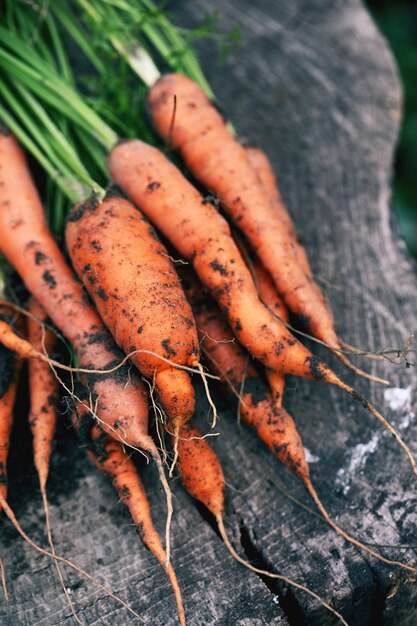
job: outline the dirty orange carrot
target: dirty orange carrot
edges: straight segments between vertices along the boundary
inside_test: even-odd
[[[288,310],[284,302],[277,292],[271,277],[265,269],[260,261],[255,257],[252,261],[252,269],[254,273],[255,282],[260,299],[270,311],[284,322],[289,322],[289,317]],[[266,368],[265,372],[272,392],[274,403],[278,408],[282,406],[282,401],[285,383],[285,377],[282,373]]]
[[[167,554],[163,547],[158,533],[153,524],[150,509],[150,504],[134,463],[128,454],[118,442],[111,438],[93,423],[90,416],[85,413],[82,418],[72,415],[73,423],[80,435],[81,442],[86,446],[88,455],[98,468],[110,477],[121,501],[126,505],[129,510],[142,542],[151,552],[162,566],[172,586],[176,601],[179,620],[180,624],[185,626],[186,622],[181,593],[178,581],[172,565],[167,559]]]
[[[239,344],[232,341],[233,336],[217,307],[206,298],[190,274],[184,282],[193,305],[193,309],[203,344],[203,348],[209,359],[212,370],[219,374],[221,379],[230,386],[241,389],[241,418],[250,426],[254,428],[258,436],[284,465],[288,469],[302,480],[316,505],[329,525],[348,541],[382,561],[416,573],[416,568],[384,557],[348,534],[335,523],[325,508],[312,484],[302,442],[293,420],[283,407],[279,408],[251,366],[247,364],[247,357]],[[180,445],[178,454],[182,454]]]
[[[210,367],[239,399],[239,411],[241,419],[256,431],[258,436],[280,460],[284,465],[304,481],[308,474],[308,466],[304,456],[302,442],[292,418],[282,407],[282,399],[276,394],[272,397],[250,361],[244,348],[236,341],[232,332],[218,308],[190,271],[183,270],[181,274],[185,291],[191,303],[199,333],[202,349],[208,360]]]
[[[29,171],[23,151],[12,135],[0,131],[0,250],[19,274],[28,289],[44,309],[54,324],[70,342],[74,348],[81,367],[93,370],[108,369],[121,361],[122,355],[97,312],[86,299],[81,285],[75,279],[50,231],[47,226],[42,205]],[[166,479],[159,452],[148,432],[148,413],[147,392],[143,382],[136,373],[126,366],[111,373],[84,375],[83,379],[85,390],[84,407],[93,413],[104,429],[122,442],[150,453],[158,466],[168,505],[167,536],[169,533],[169,520],[172,512],[171,495]],[[4,339],[3,326],[0,333]]]
[[[300,265],[308,276],[312,275],[310,266],[306,252],[302,245],[298,242],[293,223],[279,191],[276,178],[273,169],[269,160],[265,153],[258,148],[251,146],[246,146],[245,150],[250,162],[258,177],[283,226],[287,229],[288,234],[293,238],[293,241]]]
[[[20,357],[14,352],[10,350],[0,342],[0,496],[6,500],[8,479],[7,464],[10,442],[10,438],[13,422],[13,413],[22,361]],[[11,328],[11,324],[17,324],[22,331],[23,321],[15,316],[13,310],[5,305],[0,305],[0,323],[4,323],[7,327]],[[0,556],[0,564],[1,584],[5,600],[8,601],[9,597],[7,586],[5,569],[2,558]],[[0,502],[0,511],[2,510],[2,506]]]
[[[5,499],[7,496],[7,461],[9,449],[11,431],[13,423],[13,409],[16,397],[21,363],[20,357],[0,343],[0,492]],[[16,324],[12,309],[5,306],[0,306],[0,321],[10,327]],[[15,330],[21,330],[21,326],[20,328]]]
[[[256,568],[240,556],[233,547],[226,530],[224,522],[224,513],[225,497],[224,493],[225,483],[223,472],[219,460],[211,447],[198,429],[189,424],[185,424],[180,431],[178,465],[181,480],[189,494],[200,502],[209,510],[216,520],[220,534],[227,548],[235,559],[244,566],[254,572],[286,583],[303,591],[317,600],[332,613],[346,626],[348,624],[339,613],[317,594],[306,587],[285,576]]]
[[[149,93],[148,102],[154,125],[161,136],[174,148],[178,150],[195,178],[219,198],[223,208],[246,237],[270,274],[289,309],[303,321],[313,336],[335,349],[335,355],[347,365],[349,361],[341,352],[332,314],[323,297],[321,291],[307,270],[306,259],[299,261],[300,247],[288,228],[288,223],[277,210],[260,181],[245,149],[232,134],[218,110],[196,83],[186,76],[178,74],[167,74],[154,84]],[[174,118],[173,113],[174,97],[176,105]]]
[[[59,395],[58,388],[59,384],[47,362],[36,359],[30,359],[28,365],[29,378],[30,406],[29,423],[33,437],[34,461],[40,482],[41,492],[45,491],[49,470],[50,460],[57,419],[57,406]],[[51,356],[55,348],[57,339],[55,334],[45,324],[47,316],[44,310],[35,299],[31,298],[29,305],[29,311],[33,317],[28,317],[28,339],[32,346],[40,353],[44,351]],[[36,322],[36,317],[41,323]]]
[[[186,259],[191,261],[202,282],[208,287],[240,342],[248,348],[249,352],[270,368],[304,377],[338,383],[338,379],[323,361],[312,355],[260,301],[252,278],[230,233],[230,228],[224,219],[198,192],[184,177],[178,169],[157,149],[141,141],[133,140],[118,144],[109,155],[109,168],[113,178]]]
[[[351,395],[367,410],[374,415],[395,438],[407,455],[415,473],[417,474],[417,464],[411,451],[394,428],[369,402],[343,381],[319,358],[315,356],[290,333],[283,322],[271,313],[260,301],[252,278],[231,236],[229,226],[213,206],[209,205],[173,164],[158,150],[141,141],[131,140],[118,144],[110,153],[108,164],[112,177],[169,240],[183,257],[191,261],[195,270],[218,304],[237,338],[250,352],[270,369],[335,385]]]
[[[34,185],[22,150],[12,135],[0,132],[0,200],[2,207],[0,214],[0,250],[19,273],[29,291],[35,296],[55,325],[72,344],[77,354],[81,366],[93,369],[103,369],[121,360],[121,354],[94,308],[87,302],[81,286],[75,279],[47,226],[43,209],[36,189]],[[116,375],[90,377],[88,381],[92,399],[97,404],[96,413],[103,427],[129,444],[145,448],[152,444],[147,432],[148,410],[145,387],[135,374],[129,375],[127,368]],[[2,331],[6,330],[3,324]]]
[[[308,277],[313,281],[312,273],[305,250],[297,239],[293,224],[279,192],[276,179],[271,165],[265,153],[258,148],[250,147],[245,147],[246,153],[274,209],[293,241],[293,247],[299,262],[300,266]],[[342,351],[342,348],[346,348],[347,344],[338,338],[337,343],[338,350],[334,352],[338,359],[347,367],[360,376],[381,384],[388,385],[389,381],[366,372],[355,366],[351,362]],[[332,316],[326,300],[317,283],[315,283],[317,287],[317,297],[321,296],[323,305],[328,311],[328,315]],[[349,345],[348,350],[350,353],[355,352]]]
[[[194,393],[189,374],[175,366],[197,366],[199,361],[199,347],[196,328],[190,306],[183,292],[178,276],[165,248],[158,239],[147,219],[128,200],[112,195],[100,202],[94,198],[75,207],[69,216],[65,232],[67,246],[74,268],[94,302],[101,317],[111,332],[117,343],[127,354],[131,353],[131,360],[146,377],[153,381],[163,408],[169,420],[169,428],[176,432],[194,413]]]
[[[33,440],[34,463],[38,475],[45,514],[47,534],[51,552],[55,554],[46,488],[57,418],[57,405],[59,397],[58,382],[48,362],[39,359],[31,358],[28,363],[30,405],[29,424],[31,429]],[[32,346],[41,353],[52,354],[55,348],[57,340],[56,334],[46,326],[47,318],[46,313],[36,300],[32,297],[29,303],[29,311],[31,315],[28,319],[27,328],[28,339]],[[59,564],[55,560],[55,565],[58,577],[68,604],[74,618],[80,626],[85,626],[78,616],[64,581]]]

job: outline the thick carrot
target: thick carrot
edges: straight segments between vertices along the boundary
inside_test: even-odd
[[[194,409],[194,393],[188,373],[175,366],[197,366],[199,359],[199,347],[196,328],[190,306],[182,290],[179,279],[165,248],[158,239],[147,219],[127,200],[113,196],[100,201],[92,199],[76,207],[68,218],[65,234],[68,249],[75,269],[94,302],[102,318],[120,347],[127,353],[132,353],[131,360],[146,377],[153,380],[162,405],[170,421],[171,429],[175,431],[192,416]]]
[[[192,80],[180,74],[169,74],[162,77],[150,90],[148,100],[153,121],[158,132],[174,148],[178,149],[191,172],[208,189],[218,197],[224,209],[245,235],[269,272],[290,310],[302,319],[313,336],[324,342],[332,348],[340,349],[332,314],[324,299],[318,286],[313,280],[304,256],[300,259],[300,247],[289,227],[289,219],[277,210],[261,183],[244,147],[235,139],[215,106]],[[174,116],[174,97],[176,104]]]
[[[47,226],[42,206],[31,176],[22,150],[12,135],[0,131],[0,250],[19,273],[27,288],[42,306],[55,325],[71,343],[75,350],[81,367],[93,370],[109,369],[120,362],[122,355],[98,314],[86,298],[81,285],[75,279]],[[122,442],[149,452],[157,464],[163,486],[166,494],[168,510],[167,527],[167,541],[169,537],[169,521],[172,513],[171,494],[168,486],[159,452],[148,432],[148,405],[145,385],[136,373],[127,366],[106,374],[84,375],[86,393],[84,404],[95,416],[105,430]],[[4,329],[0,327],[0,337]]]
[[[108,163],[111,174],[115,180],[171,242],[184,257],[192,262],[197,274],[216,300],[239,341],[256,357],[268,367],[274,370],[336,385],[354,397],[383,424],[405,451],[417,475],[417,464],[410,450],[398,433],[372,405],[352,388],[341,380],[322,360],[315,356],[288,331],[284,323],[269,311],[260,301],[251,276],[231,236],[229,226],[213,207],[209,205],[173,164],[158,150],[141,141],[133,140],[118,144],[111,152]]]
[[[187,293],[191,299],[196,320],[202,340],[202,346],[209,359],[212,368],[229,387],[241,389],[241,417],[248,425],[254,428],[258,436],[284,465],[288,469],[301,479],[328,524],[348,541],[382,561],[417,573],[417,568],[384,557],[348,534],[335,523],[325,508],[312,484],[302,442],[292,417],[282,407],[278,408],[277,404],[265,390],[263,383],[257,376],[252,367],[247,365],[247,357],[237,342],[233,342],[233,336],[217,307],[206,298],[193,279],[189,276]],[[182,454],[180,445],[178,454]]]
[[[121,143],[114,148],[109,157],[109,168],[114,179],[186,259],[192,261],[194,268],[202,281],[210,290],[240,342],[247,347],[250,353],[272,369],[308,378],[339,384],[339,379],[321,360],[314,356],[286,329],[285,325],[272,315],[260,301],[251,276],[231,235],[228,224],[212,206],[205,202],[203,198],[174,165],[158,150],[141,141],[134,140]]]
[[[80,435],[81,441],[86,447],[88,455],[98,468],[110,477],[121,501],[127,506],[143,543],[152,553],[162,566],[172,586],[176,600],[179,620],[182,625],[186,623],[180,588],[173,566],[167,559],[167,554],[162,545],[159,535],[152,522],[149,502],[133,461],[120,444],[94,425],[89,415],[84,413],[81,417],[72,416],[73,422]]]
[[[235,559],[244,566],[256,573],[276,579],[305,592],[317,600],[331,612],[338,617],[343,624],[347,626],[347,623],[342,616],[319,596],[308,588],[283,575],[276,574],[256,568],[240,556],[233,547],[228,537],[223,518],[225,499],[224,493],[225,483],[223,472],[218,458],[199,430],[188,423],[181,428],[179,446],[179,466],[180,478],[189,494],[203,504],[215,518],[222,538],[227,548]]]
[[[7,496],[7,462],[10,440],[10,435],[13,423],[13,409],[16,397],[18,383],[21,366],[21,359],[14,353],[0,343],[0,492],[5,499]],[[15,323],[12,310],[5,306],[0,306],[0,321],[8,325]]]
[[[120,361],[121,355],[98,314],[87,301],[80,284],[75,280],[47,226],[42,206],[36,189],[31,178],[23,152],[12,135],[0,133],[0,199],[2,207],[0,213],[0,250],[19,273],[29,291],[35,296],[55,325],[66,336],[76,351],[80,365],[89,369],[104,369]],[[147,430],[148,414],[146,390],[139,378],[125,368],[112,375],[90,376],[87,382],[92,401],[96,405],[95,412],[104,429],[127,443],[157,453]]]

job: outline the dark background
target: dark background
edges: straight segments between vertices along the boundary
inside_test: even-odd
[[[368,5],[379,27],[388,40],[396,59],[404,87],[404,118],[396,156],[393,201],[400,220],[401,230],[413,255],[417,258],[417,4],[416,0],[368,0]]]

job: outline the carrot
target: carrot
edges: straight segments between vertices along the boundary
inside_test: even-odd
[[[279,191],[275,175],[271,164],[268,158],[264,152],[258,148],[251,146],[246,146],[245,150],[251,165],[255,171],[263,188],[274,208],[274,209],[282,224],[292,238],[300,264],[307,276],[312,276],[311,268],[305,250],[298,240],[293,223]]]
[[[259,149],[254,147],[245,147],[246,153],[252,166],[256,172],[261,183],[277,215],[288,232],[288,236],[292,238],[293,246],[297,254],[300,266],[308,277],[313,281],[312,273],[305,250],[298,240],[289,213],[283,202],[278,188],[276,179],[271,165],[265,153]],[[389,381],[385,379],[370,374],[353,365],[340,349],[334,352],[338,359],[346,366],[360,376],[381,384],[389,385]],[[338,348],[347,348],[351,353],[359,352],[338,338]],[[328,315],[332,315],[324,296],[317,284],[315,282],[324,307],[328,308]]]
[[[288,310],[284,302],[277,292],[271,277],[257,258],[252,259],[252,269],[254,273],[254,277],[259,296],[264,305],[276,316],[286,324],[289,320],[289,315]],[[273,395],[274,404],[279,408],[282,406],[282,401],[285,383],[285,378],[282,373],[266,368],[265,372]]]
[[[7,461],[9,449],[11,431],[13,423],[13,409],[16,397],[19,377],[21,366],[21,359],[6,347],[0,343],[0,492],[5,499],[7,496]],[[0,323],[8,324],[16,324],[16,320],[13,319],[13,311],[8,307],[4,306],[0,306]]]
[[[149,502],[133,461],[118,442],[111,438],[92,422],[90,416],[85,413],[78,417],[73,415],[72,420],[80,436],[81,442],[86,446],[88,455],[98,468],[110,477],[121,501],[126,505],[129,510],[142,542],[151,552],[162,566],[172,586],[176,601],[179,620],[180,624],[185,626],[186,621],[179,584],[173,566],[167,559],[167,555],[162,545],[159,535],[152,522]]]
[[[315,356],[288,331],[284,323],[271,313],[260,301],[251,276],[231,236],[228,224],[183,176],[179,170],[158,150],[137,139],[118,144],[110,153],[108,164],[112,177],[175,247],[184,258],[191,261],[197,274],[217,302],[239,341],[257,358],[272,370],[334,384],[354,397],[388,429],[403,448],[417,475],[417,464],[410,450],[395,430],[371,404],[343,381],[319,358]]]
[[[179,444],[179,466],[180,478],[189,494],[203,504],[211,513],[215,517],[221,537],[232,556],[241,564],[256,573],[276,579],[303,591],[317,600],[332,613],[346,626],[348,624],[341,615],[319,596],[308,588],[283,575],[276,574],[256,568],[240,556],[233,547],[228,537],[225,526],[223,516],[225,501],[224,492],[225,482],[223,472],[217,456],[199,430],[188,423],[181,428]]]
[[[264,386],[251,365],[247,365],[247,357],[239,344],[233,341],[233,336],[217,307],[204,296],[192,276],[188,275],[185,284],[192,303],[202,342],[203,350],[208,357],[212,368],[232,389],[241,388],[241,415],[243,420],[256,431],[258,436],[284,465],[288,469],[301,479],[327,523],[339,534],[348,541],[385,563],[398,566],[413,572],[417,572],[416,568],[384,557],[348,534],[334,522],[325,508],[312,484],[301,438],[296,428],[294,421],[284,408],[280,407],[266,391]]]
[[[244,147],[235,139],[217,109],[197,84],[187,77],[179,74],[169,74],[162,77],[150,90],[148,100],[153,122],[158,132],[173,148],[178,149],[191,172],[203,185],[218,197],[224,209],[247,238],[271,276],[290,310],[303,320],[312,335],[334,349],[336,356],[346,364],[350,362],[341,352],[332,314],[318,286],[312,278],[306,257],[297,241],[281,203],[278,207],[276,190],[271,200],[261,182]],[[174,97],[176,103],[174,119],[173,114]]]
[[[96,311],[86,299],[81,286],[75,279],[47,226],[42,206],[28,169],[24,154],[17,142],[12,135],[0,131],[0,200],[2,207],[0,214],[0,250],[19,273],[27,288],[42,306],[55,325],[70,342],[74,348],[81,366],[93,370],[109,368],[121,360],[121,354]],[[166,479],[158,449],[148,433],[148,409],[146,388],[140,378],[126,366],[106,374],[84,376],[87,394],[84,404],[95,416],[105,430],[122,442],[150,453],[157,464],[166,495],[168,509],[167,538],[169,534],[169,520],[172,512],[171,495]],[[5,339],[4,325],[0,326],[0,340]]]
[[[29,291],[35,296],[55,325],[68,339],[76,351],[80,364],[88,369],[104,368],[120,360],[120,354],[97,313],[86,300],[80,284],[75,280],[47,226],[42,206],[28,169],[23,152],[12,135],[0,133],[0,198],[2,205],[0,216],[0,250],[19,273]],[[97,415],[104,428],[130,444],[146,448],[152,442],[147,433],[147,405],[145,388],[137,376],[129,376],[127,371],[119,371],[117,376],[89,377],[90,389],[93,399],[99,398]]]
[[[113,196],[100,202],[93,199],[77,206],[69,216],[65,232],[67,245],[75,270],[94,302],[99,313],[120,347],[127,353],[131,353],[131,359],[145,377],[153,381],[163,408],[168,417],[170,429],[177,433],[181,425],[190,419],[194,411],[194,392],[188,373],[175,366],[197,366],[199,361],[199,347],[196,329],[190,306],[183,292],[176,272],[165,248],[158,239],[147,219],[127,200]]]
[[[38,475],[42,494],[45,490],[49,471],[50,458],[52,451],[52,444],[56,428],[57,412],[57,405],[59,397],[58,382],[47,362],[36,359],[30,359],[28,366],[29,372],[30,406],[29,424],[32,430],[34,453],[34,462]],[[28,338],[32,346],[41,353],[44,349],[49,356],[54,351],[57,339],[55,333],[46,327],[47,315],[35,298],[31,298],[29,305],[29,311],[33,317],[28,318]],[[43,324],[39,324],[35,318],[39,319]]]
[[[0,494],[5,500],[7,496],[7,487],[8,479],[7,464],[10,442],[10,436],[12,428],[14,415],[13,410],[16,398],[18,384],[22,361],[16,354],[0,343]],[[6,305],[0,305],[0,322],[8,325],[13,323],[18,325],[21,331],[22,319],[14,318],[12,309]],[[5,570],[2,558],[0,556],[0,563],[1,583],[5,600],[9,599],[7,587]],[[0,512],[2,507],[0,502]]]
[[[56,428],[57,414],[57,405],[59,397],[58,382],[47,362],[37,359],[30,359],[28,364],[30,399],[30,406],[29,423],[33,438],[34,462],[38,476],[45,514],[47,532],[51,553],[56,554],[53,541],[46,487],[52,450],[52,444]],[[44,350],[48,355],[52,353],[56,344],[56,334],[45,326],[47,317],[43,309],[35,299],[31,298],[29,305],[29,311],[31,315],[28,320],[28,337],[32,346],[40,352]],[[79,618],[65,584],[61,570],[57,561],[55,561],[56,571],[68,604],[77,623],[83,626],[83,622]],[[44,324],[39,324],[38,319]]]

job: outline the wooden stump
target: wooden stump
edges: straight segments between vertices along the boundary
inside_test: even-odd
[[[319,0],[214,2],[181,0],[172,5],[182,23],[194,24],[217,6],[227,25],[241,24],[245,40],[223,67],[217,64],[211,43],[202,45],[202,62],[221,104],[242,136],[266,150],[276,168],[282,192],[310,258],[315,273],[331,304],[341,338],[370,350],[402,345],[415,328],[417,283],[415,267],[405,249],[389,204],[392,157],[400,121],[401,91],[392,57],[363,6],[356,0]],[[249,559],[308,586],[332,603],[352,625],[417,623],[417,586],[400,570],[388,567],[350,546],[303,505],[312,506],[301,484],[285,471],[247,428],[237,425],[235,414],[218,394],[221,436],[211,440],[222,462],[228,484],[227,525],[237,549]],[[362,408],[335,388],[289,378],[285,403],[296,421],[312,459],[312,478],[325,504],[341,526],[364,541],[374,544],[412,546],[417,533],[416,484],[403,453]],[[61,426],[49,487],[57,552],[71,558],[128,601],[152,625],[170,626],[177,623],[174,600],[161,568],[142,547],[123,505],[118,503],[111,485],[93,468],[69,431]],[[303,593],[259,578],[234,562],[206,518],[175,480],[173,484],[175,515],[172,527],[174,565],[181,584],[189,626],[213,625],[334,624],[334,617]],[[2,548],[11,600],[0,605],[0,622],[6,626],[56,626],[73,622],[57,582],[53,564],[26,545],[5,520],[1,522]],[[392,381],[390,390],[357,379],[312,343],[313,351],[326,357],[343,376],[381,409],[417,453],[417,423],[413,409],[416,387],[415,369],[371,361],[360,364]],[[15,426],[11,467],[10,502],[28,535],[46,546],[41,502],[30,456],[30,439],[22,410]],[[65,577],[81,617],[87,625],[126,626],[136,620],[111,600],[66,568]],[[142,467],[158,528],[163,531],[165,510],[155,468]],[[414,549],[381,547],[382,554],[411,563],[417,559]],[[207,405],[201,392],[197,420],[207,430]]]

